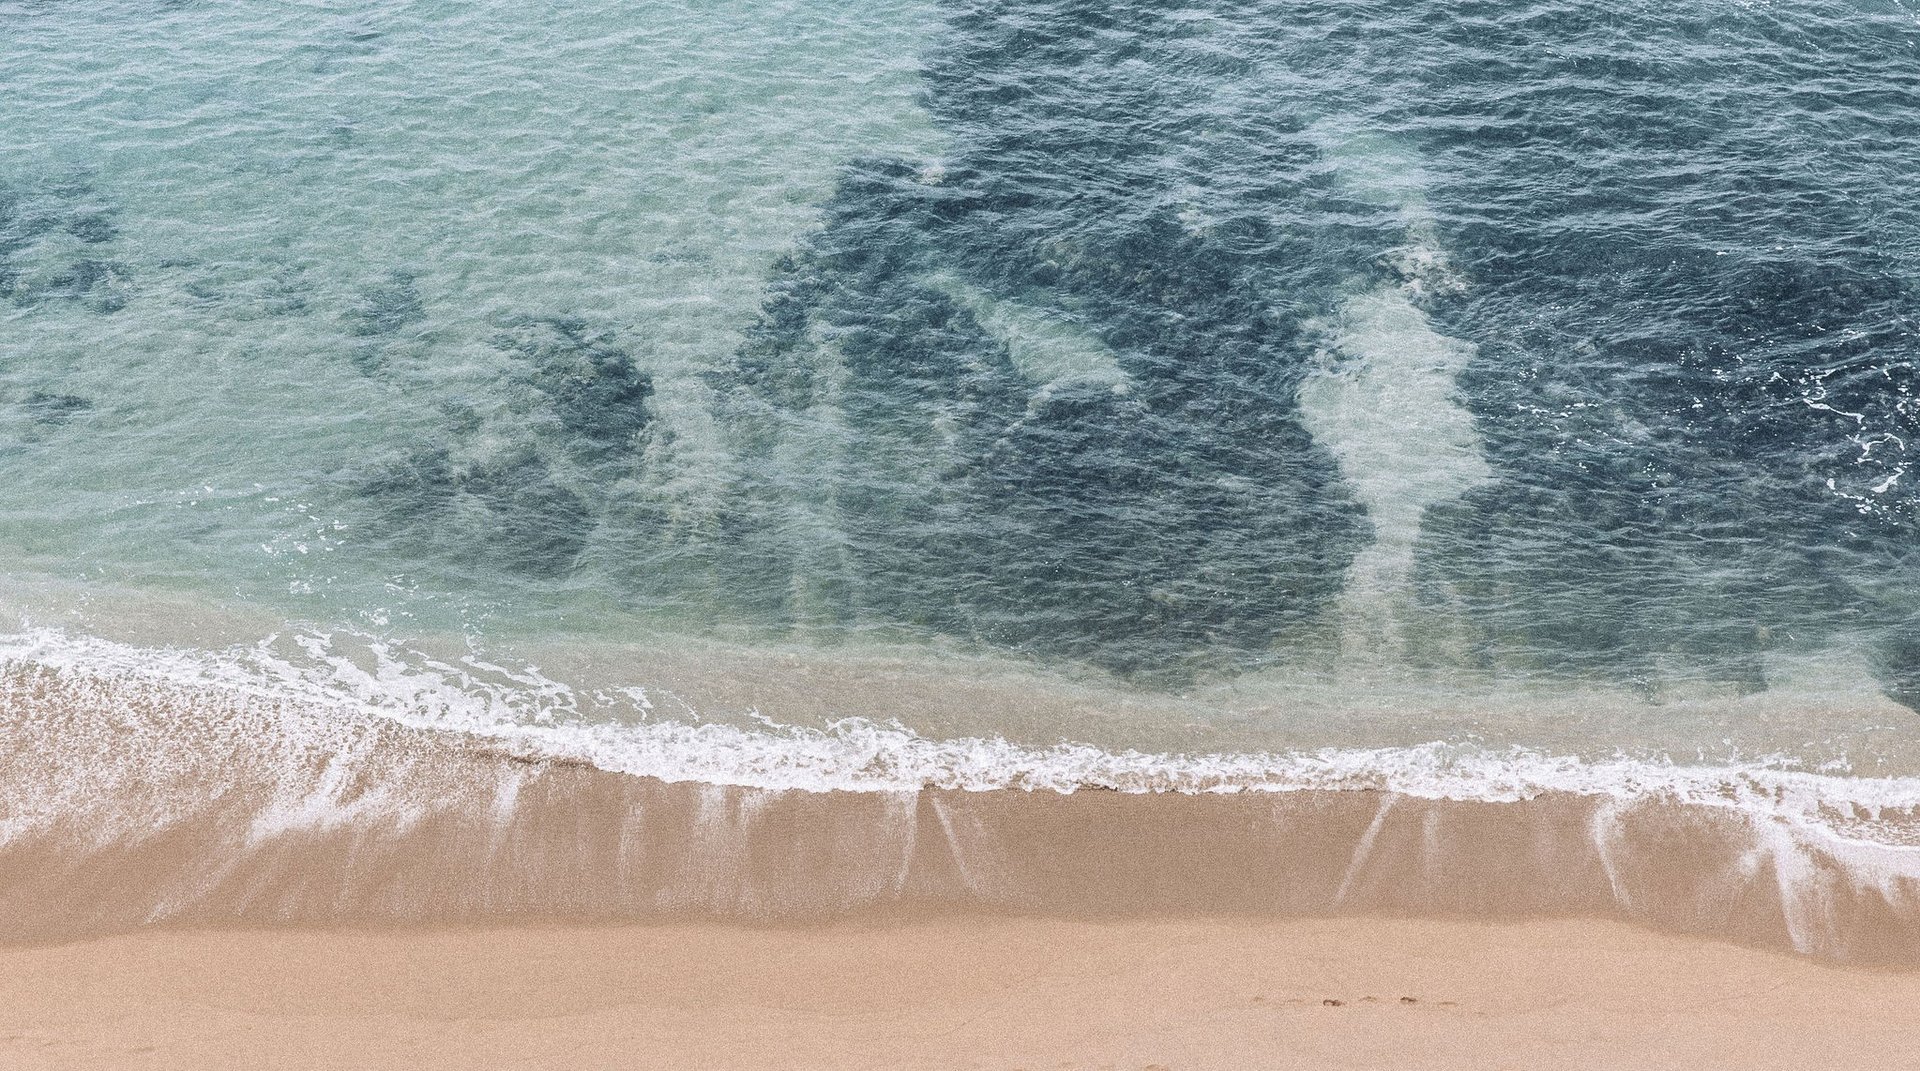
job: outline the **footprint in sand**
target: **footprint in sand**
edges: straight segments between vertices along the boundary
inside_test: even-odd
[[[1322,1006],[1338,1007],[1345,1006],[1347,1001],[1335,998],[1326,998],[1321,1001]],[[1420,999],[1412,996],[1401,996],[1397,999],[1399,1004],[1409,1006],[1421,1003]],[[1383,1003],[1382,999],[1372,996],[1364,996],[1357,1002],[1363,1004],[1376,1004]],[[1453,1001],[1440,1001],[1433,1004],[1439,1007],[1454,1007],[1458,1004]],[[1256,1003],[1264,1002],[1266,998],[1259,996],[1253,998]]]

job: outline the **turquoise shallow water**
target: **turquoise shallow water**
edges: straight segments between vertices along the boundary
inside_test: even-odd
[[[1185,751],[1443,743],[1907,773],[1920,676],[1920,523],[1910,454],[1920,336],[1920,19],[1903,4],[1406,5],[954,3],[567,4],[539,14],[504,5],[0,4],[0,599],[26,627],[208,650],[274,637],[276,657],[327,666],[288,636],[327,637],[366,668],[403,649],[415,670],[464,652],[504,718],[828,723],[850,715],[933,734]]]
[[[811,223],[841,160],[863,151],[922,151],[937,141],[913,101],[912,60],[924,12],[614,5],[526,21],[519,10],[417,5],[379,11],[281,6],[238,19],[200,8],[132,6],[8,11],[5,209],[8,543],[22,573],[103,579],[256,603],[323,622],[424,612],[441,628],[506,605],[519,615],[570,598],[591,604],[590,582],[557,597],[496,563],[461,560],[471,534],[374,532],[360,489],[418,447],[457,440],[482,459],[569,469],[542,449],[542,399],[509,335],[578,319],[651,386],[634,395],[661,446],[622,440],[629,464],[554,473],[556,519],[543,520],[536,495],[514,514],[514,527],[590,527],[613,485],[645,482],[647,495],[698,512],[718,450],[696,376],[737,347],[771,262]],[[551,575],[571,573],[584,536],[569,529]]]

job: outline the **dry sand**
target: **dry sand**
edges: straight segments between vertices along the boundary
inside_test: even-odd
[[[1920,974],[1862,971],[1603,921],[1494,922],[1366,919],[1125,921],[1095,922],[971,915],[771,929],[717,924],[462,929],[157,931],[64,944],[0,949],[0,1066],[12,1071],[52,1068],[353,1068],[995,1069],[1391,1069],[1710,1068],[1920,1069]]]

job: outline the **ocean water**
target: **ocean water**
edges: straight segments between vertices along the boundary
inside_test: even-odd
[[[10,668],[118,681],[102,703],[201,690],[483,740],[620,774],[764,790],[1117,789],[1200,792],[1352,786],[1456,800],[1517,800],[1551,792],[1689,800],[1875,848],[1875,874],[1920,875],[1899,852],[1920,826],[1874,818],[1920,794],[1920,9],[1905,0],[1589,4],[770,0],[383,4],[0,0],[0,656]],[[26,759],[43,727],[15,711],[0,833],[18,838],[192,788],[125,772],[124,740],[96,725]],[[136,733],[145,755],[195,747],[186,712]],[[333,784],[308,801],[353,816],[373,805]]]

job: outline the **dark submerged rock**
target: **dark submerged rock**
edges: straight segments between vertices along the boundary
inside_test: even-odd
[[[53,427],[64,426],[77,417],[92,410],[94,404],[85,398],[70,394],[41,391],[33,391],[19,404],[33,424]]]
[[[108,217],[101,213],[86,213],[71,217],[66,221],[65,228],[68,233],[86,244],[98,244],[110,241],[117,236],[117,229]]]
[[[845,428],[831,513],[844,541],[843,619],[941,632],[1043,655],[1082,659],[1137,679],[1176,683],[1203,672],[1269,660],[1276,644],[1309,638],[1367,530],[1328,457],[1300,427],[1294,396],[1307,357],[1297,320],[1273,295],[1323,292],[1334,280],[1319,258],[1287,255],[1351,241],[1348,235],[1285,236],[1251,217],[1199,232],[1164,209],[1167,177],[1090,181],[1090,174],[1162,149],[1138,119],[1093,121],[1086,110],[1115,105],[1114,91],[1143,108],[1178,111],[1182,105],[1135,86],[1006,89],[1039,48],[1065,52],[1143,47],[1159,20],[1142,10],[1147,28],[1087,44],[1095,11],[1044,4],[1044,18],[955,17],[956,30],[929,66],[929,104],[959,135],[960,151],[936,180],[906,160],[860,160],[846,169],[817,236],[776,267],[761,315],[734,361],[711,376],[745,463],[735,497],[743,563],[734,580],[766,589],[763,605],[811,582],[822,561],[801,546],[770,553],[790,519],[792,478],[778,474],[779,443],[817,407]],[[1047,384],[1022,371],[1001,342],[947,293],[942,279],[1072,316],[1111,347],[1126,379],[1120,384]],[[1268,186],[1310,182],[1311,155],[1288,141],[1258,167],[1279,165]]]
[[[496,335],[494,345],[527,361],[526,380],[544,396],[575,448],[599,458],[634,451],[650,422],[648,403],[654,390],[651,378],[637,367],[630,353],[619,347],[612,331],[592,329],[585,321],[572,318],[528,319]]]
[[[397,270],[390,273],[384,282],[363,289],[359,300],[346,317],[349,334],[363,337],[392,335],[426,318],[426,312],[415,282],[416,276],[411,271]]]
[[[520,451],[476,461],[461,461],[448,446],[438,444],[417,448],[356,482],[355,491],[369,503],[377,532],[410,543],[449,542],[458,548],[461,557],[489,562],[533,578],[551,579],[568,573],[585,547],[597,520],[584,497],[557,482],[550,467],[536,455]]]

